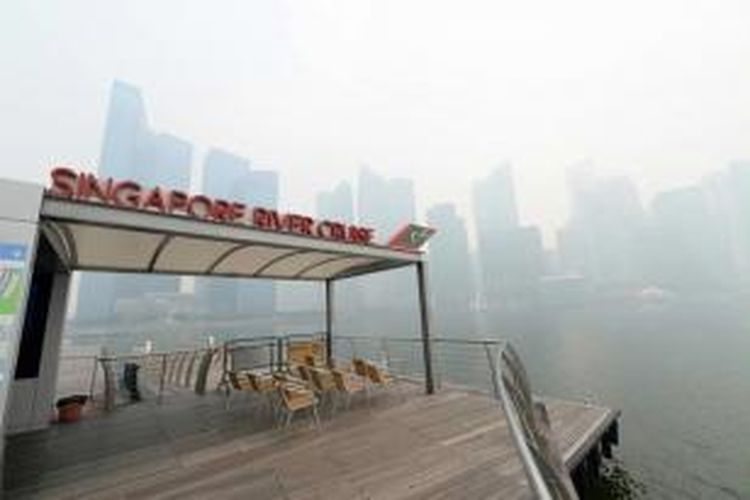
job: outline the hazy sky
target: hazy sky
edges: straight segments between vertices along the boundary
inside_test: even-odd
[[[142,88],[152,126],[190,140],[198,147],[195,168],[208,146],[220,146],[282,172],[284,205],[300,210],[311,210],[314,191],[330,187],[366,163],[385,174],[414,177],[422,210],[435,201],[452,200],[468,216],[470,181],[506,159],[514,164],[522,218],[550,229],[564,222],[568,206],[564,167],[590,157],[604,174],[632,174],[647,200],[656,190],[689,183],[735,159],[750,155],[750,1],[732,1],[492,1],[249,1],[26,1],[4,2],[0,17],[0,176],[42,181],[50,163],[65,162],[96,168],[109,86],[116,77]]]

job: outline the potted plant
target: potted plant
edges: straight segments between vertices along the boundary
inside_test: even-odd
[[[73,395],[61,398],[56,402],[56,406],[58,414],[58,422],[74,422],[80,419],[82,409],[89,397],[85,395]]]

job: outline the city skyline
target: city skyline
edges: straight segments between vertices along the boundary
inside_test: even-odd
[[[140,91],[136,86],[115,80],[111,88],[107,115],[105,121],[98,171],[101,175],[133,180],[137,182],[171,186],[185,190],[189,188],[191,175],[189,166],[192,155],[192,146],[187,142],[173,135],[153,130],[148,119],[147,110]],[[141,297],[148,293],[175,294],[180,290],[180,278],[161,276],[119,276],[106,273],[86,273],[80,278],[76,303],[76,317],[81,320],[100,321],[111,317],[128,301],[140,302]]]
[[[5,406],[5,489],[11,495],[105,495],[282,496],[309,491],[337,496],[468,497],[500,491],[539,495],[589,496],[732,499],[750,497],[747,469],[750,438],[742,416],[750,412],[750,1],[738,0],[468,2],[413,0],[146,1],[112,2],[30,0],[7,3],[0,18],[0,117],[3,244],[15,287],[2,316],[0,407]],[[265,398],[250,397],[244,371],[275,375]],[[347,459],[374,442],[377,453]],[[229,466],[250,456],[250,468]],[[308,415],[322,433],[305,428]]]
[[[691,282],[682,278],[680,268],[695,269],[695,283],[715,287],[744,282],[750,274],[750,235],[744,227],[743,208],[750,203],[750,163],[737,161],[703,178],[699,184],[658,192],[651,203],[643,203],[637,186],[626,176],[600,177],[591,161],[574,164],[567,171],[567,186],[571,200],[571,215],[557,231],[553,246],[544,244],[540,224],[527,224],[520,218],[515,169],[509,162],[499,164],[485,177],[472,179],[473,235],[469,221],[458,211],[456,201],[451,199],[428,206],[420,217],[416,181],[403,177],[388,177],[368,166],[360,167],[355,190],[347,179],[315,194],[315,212],[318,216],[345,219],[373,227],[381,243],[405,222],[425,220],[444,223],[447,235],[436,238],[429,250],[444,267],[438,277],[434,300],[442,302],[462,268],[472,279],[458,302],[476,307],[533,302],[543,294],[544,278],[565,274],[578,275],[594,286],[606,289],[634,289],[648,285],[682,288]],[[187,166],[193,158],[191,145],[170,133],[152,131],[140,89],[117,80],[112,85],[110,108],[106,122],[99,174],[189,189],[195,185],[195,177]],[[148,294],[175,294],[187,290],[200,297],[207,314],[254,314],[277,309],[308,309],[320,301],[317,293],[290,290],[268,283],[223,283],[219,280],[196,279],[191,288],[176,278],[155,277],[115,280],[105,275],[82,276],[78,294],[87,298],[78,303],[99,304],[76,316],[80,319],[100,320]],[[278,171],[252,167],[252,160],[216,147],[204,153],[200,193],[277,209],[284,184]],[[378,277],[365,296],[351,288],[351,307],[399,305],[388,291],[399,287],[399,277]],[[687,230],[679,225],[682,212],[691,216],[694,226]],[[721,231],[715,222],[720,215],[728,221],[727,229]],[[462,294],[453,289],[454,298]]]
[[[238,201],[249,206],[258,205],[273,209],[278,207],[279,179],[278,173],[268,170],[258,170],[252,167],[252,162],[248,159],[217,148],[211,148],[203,159],[202,193],[210,197]],[[276,309],[276,284],[271,282],[240,282],[231,279],[197,278],[195,284],[195,295],[200,298],[206,313],[212,315],[262,314]]]
[[[46,5],[42,17],[60,21],[41,25],[36,7],[22,3],[11,6],[3,36],[7,46],[23,48],[18,54],[10,50],[4,60],[8,90],[0,96],[5,111],[0,127],[6,146],[0,176],[43,182],[49,164],[95,165],[98,155],[107,90],[115,76],[145,87],[155,127],[188,138],[198,153],[192,171],[197,172],[202,151],[213,145],[278,169],[287,179],[282,197],[293,211],[313,212],[313,194],[343,179],[354,179],[360,164],[376,165],[383,175],[419,179],[420,210],[452,197],[460,214],[471,221],[469,178],[482,177],[497,164],[510,160],[516,168],[522,222],[541,226],[546,243],[567,218],[569,202],[565,186],[565,166],[593,157],[600,175],[625,175],[634,178],[645,202],[660,191],[693,183],[729,161],[750,158],[750,98],[746,60],[750,54],[750,37],[742,21],[748,16],[747,2],[698,0],[685,10],[675,0],[655,4],[641,0],[611,9],[587,0],[560,5],[546,0],[542,10],[523,4],[484,4],[468,9],[452,5],[428,5],[432,15],[425,20],[422,8],[397,2],[388,6],[357,0],[333,7],[317,1],[294,7],[247,2],[229,11],[207,4],[184,4],[168,0],[157,7],[149,2],[130,3],[125,22],[117,22],[104,5]],[[227,26],[220,32],[204,33],[206,21]],[[424,36],[414,39],[412,26],[419,25]],[[174,25],[174,12],[180,12],[182,22]],[[93,25],[102,31],[92,39]]]
[[[524,216],[525,196],[518,196],[515,205],[517,219],[525,225],[532,225],[540,228],[545,250],[557,250],[557,234],[566,228],[569,219],[575,212],[575,197],[570,195],[570,172],[583,166],[595,178],[605,182],[615,179],[629,179],[641,200],[643,206],[648,206],[662,192],[703,183],[724,169],[720,165],[706,171],[692,182],[684,181],[669,185],[662,190],[653,192],[650,196],[646,196],[630,176],[616,173],[602,174],[599,169],[600,164],[589,158],[584,160],[572,162],[565,169],[565,180],[559,184],[567,189],[566,202],[569,206],[567,218],[560,219],[558,225],[548,226],[542,221]],[[158,148],[159,143],[179,149],[187,148],[204,152],[200,154],[189,154],[189,186],[192,191],[200,191],[205,173],[203,162],[206,156],[215,150],[230,151],[220,147],[207,147],[199,148],[184,141],[170,132],[155,132],[151,140],[152,144],[151,148]],[[454,204],[459,215],[468,221],[467,228],[470,238],[470,248],[475,252],[477,245],[476,216],[473,197],[469,194],[469,206],[461,202],[461,196],[458,194],[452,198],[438,199],[431,203],[424,200],[419,196],[415,197],[417,219],[422,220],[431,206],[441,203],[449,202]],[[279,208],[314,213],[317,193],[303,200],[286,197],[285,183],[280,183],[277,204]],[[517,174],[524,171],[508,160],[497,160],[494,165],[484,165],[485,175],[490,176],[499,169],[511,168],[514,172],[514,184],[518,185]],[[353,166],[351,174],[334,182],[339,183],[356,184],[356,179],[362,169],[369,167],[360,165],[359,167]],[[725,160],[725,165],[747,165],[749,160],[732,158]],[[149,123],[144,105],[145,97],[139,96],[137,106],[141,106],[144,123]],[[137,87],[119,80],[114,80],[113,86],[120,85],[124,88],[139,89]],[[91,170],[97,170],[106,159],[102,156],[99,162],[89,166]],[[135,169],[131,177],[138,179],[144,175]],[[278,175],[283,175],[283,169],[273,168]],[[378,165],[379,174],[383,172],[383,165]],[[231,152],[234,156],[243,157],[241,153]],[[263,169],[269,169],[269,164],[265,161]],[[165,181],[157,178],[153,182],[162,183]],[[477,177],[468,179],[470,183],[475,182]],[[302,210],[298,210],[297,206],[308,206]],[[106,142],[107,138],[105,133],[101,142]],[[381,233],[380,237],[384,239],[388,236]],[[123,160],[114,160],[115,165]],[[421,193],[418,183],[415,188]]]

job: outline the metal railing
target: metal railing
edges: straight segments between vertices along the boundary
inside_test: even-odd
[[[471,388],[492,395],[505,417],[527,479],[539,499],[576,499],[577,495],[551,432],[544,405],[533,398],[528,377],[519,356],[508,342],[497,339],[466,339],[441,337],[431,339],[434,384],[438,389],[447,385]],[[225,375],[231,370],[260,369],[278,370],[287,367],[286,350],[292,342],[319,339],[319,335],[271,336],[229,340],[220,348],[112,356],[67,357],[71,360],[86,360],[90,375],[89,394],[94,397],[98,368],[104,371],[104,400],[106,408],[114,404],[116,374],[128,361],[142,366],[142,380],[155,386],[157,401],[161,402],[166,386],[191,387],[200,395],[208,387],[229,389]],[[395,377],[416,381],[425,379],[422,339],[406,337],[338,336],[333,339],[332,350],[334,361],[345,362],[355,357],[367,358],[386,367]]]
[[[533,399],[527,374],[520,359],[510,343],[503,342],[496,351],[494,360],[489,346],[485,346],[487,357],[493,372],[492,376],[495,399],[499,402],[507,420],[511,434],[522,461],[527,478],[537,497],[541,499],[578,499],[577,494],[569,474],[564,465],[560,451],[553,436],[546,408],[542,403]]]
[[[528,377],[519,356],[508,342],[497,339],[478,339],[432,338],[433,370],[438,388],[446,384],[469,387],[491,394],[497,402],[505,417],[527,479],[537,498],[545,500],[552,499],[574,500],[578,497],[555,442],[544,405],[533,398]],[[360,337],[340,337],[335,344],[334,354],[344,358],[355,356],[367,357],[380,362],[401,377],[420,377],[424,375],[421,356],[421,339],[408,338]]]
[[[137,354],[87,355],[63,356],[59,362],[57,396],[69,395],[73,393],[85,393],[106,410],[112,410],[116,405],[120,395],[125,391],[124,380],[125,364],[137,365],[138,388],[146,389],[144,396],[154,396],[157,402],[161,404],[166,388],[191,388],[197,393],[202,394],[207,386],[213,385],[211,379],[215,379],[217,385],[222,372],[222,352],[214,347],[197,349]]]

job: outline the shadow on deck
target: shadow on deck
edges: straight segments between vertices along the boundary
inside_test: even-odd
[[[421,386],[403,382],[374,395],[369,407],[362,398],[349,409],[325,418],[320,432],[310,425],[310,420],[303,416],[289,429],[274,429],[271,417],[262,414],[251,400],[236,395],[229,411],[224,409],[224,398],[215,393],[200,397],[188,392],[171,395],[161,406],[150,403],[133,404],[110,414],[91,416],[75,424],[53,425],[51,429],[7,438],[4,478],[6,498],[251,498],[255,499],[354,498],[532,498],[503,415],[495,401],[482,394],[459,389],[445,389],[433,396],[423,396]],[[594,446],[617,414],[606,408],[550,399],[548,406],[552,425],[567,463],[571,468]]]

